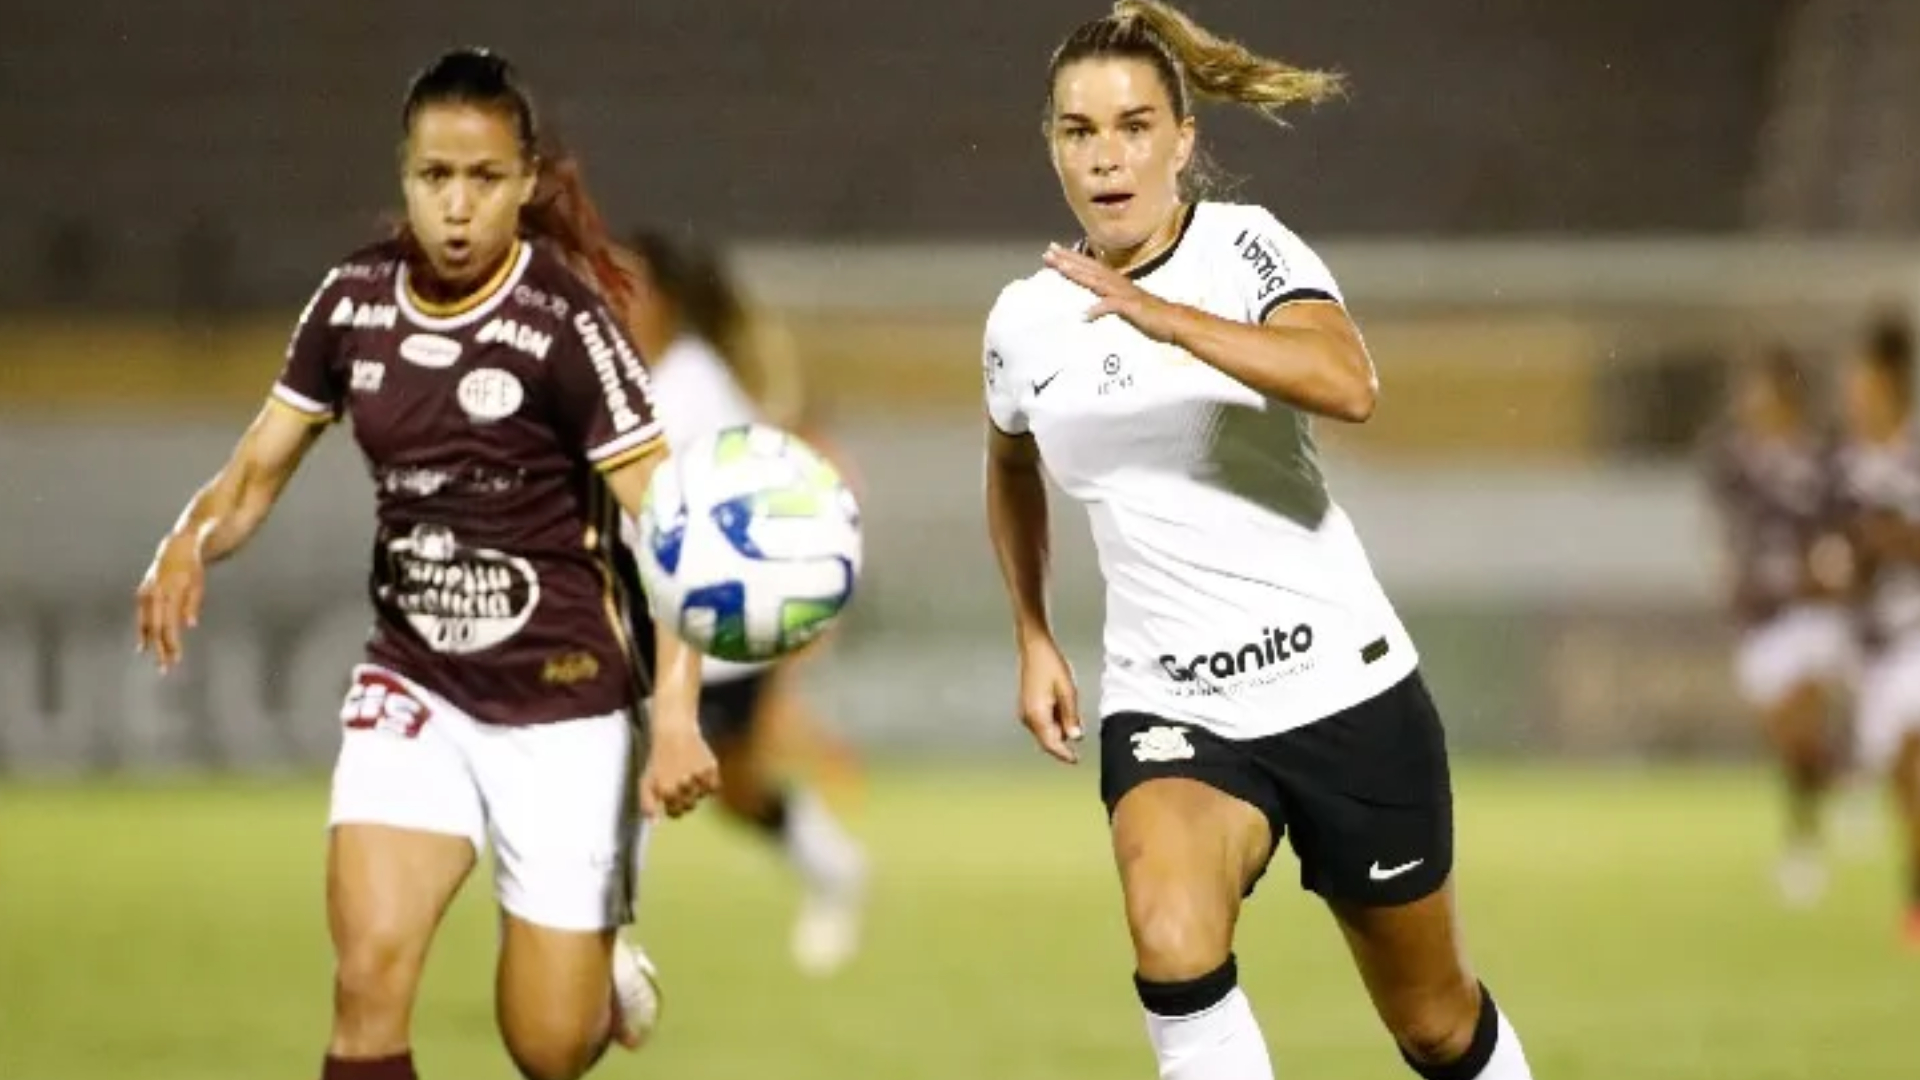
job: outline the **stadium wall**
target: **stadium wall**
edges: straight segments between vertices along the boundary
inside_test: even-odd
[[[1913,292],[1915,257],[1900,247],[1681,244],[1324,245],[1363,318],[1388,388],[1380,417],[1356,432],[1325,427],[1336,493],[1357,520],[1381,575],[1413,627],[1459,743],[1467,751],[1609,757],[1746,752],[1754,739],[1730,692],[1727,628],[1718,612],[1716,546],[1684,448],[1728,359],[1741,344],[1778,331],[1838,353],[1863,310]],[[372,493],[348,438],[326,439],[253,549],[220,570],[186,669],[162,684],[131,651],[130,594],[155,537],[196,483],[218,465],[275,369],[288,312],[217,322],[18,319],[0,324],[0,730],[0,771],[315,767],[332,753],[341,683],[368,626],[364,586]],[[1004,610],[979,511],[978,321],[998,284],[1031,265],[1031,248],[869,246],[743,249],[737,261],[759,299],[790,328],[856,469],[869,523],[870,571],[843,633],[807,670],[824,709],[876,752],[969,753],[1019,749]],[[1090,690],[1098,662],[1099,589],[1080,516],[1062,512],[1057,606],[1063,633]],[[1622,419],[1677,415],[1665,427],[1623,425]]]

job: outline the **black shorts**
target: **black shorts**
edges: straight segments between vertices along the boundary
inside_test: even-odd
[[[1251,740],[1227,740],[1195,725],[1137,712],[1118,713],[1104,718],[1101,730],[1101,788],[1110,817],[1123,795],[1144,782],[1165,778],[1194,779],[1251,805],[1267,816],[1275,849],[1288,836],[1301,865],[1300,886],[1327,898],[1378,906],[1405,904],[1431,894],[1447,880],[1453,861],[1452,795],[1444,729],[1421,675],[1417,672],[1370,700],[1300,728]],[[1160,752],[1139,752],[1148,742],[1160,744]],[[1265,870],[1246,885],[1248,894]]]
[[[770,678],[766,671],[757,672],[726,681],[702,685],[698,714],[703,735],[710,744],[718,745],[743,739],[751,733],[761,700]]]

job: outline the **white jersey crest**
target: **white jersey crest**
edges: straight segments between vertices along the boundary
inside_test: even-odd
[[[1049,269],[1003,289],[988,319],[983,354],[987,412],[1005,433],[1033,435],[1052,479],[1087,509],[1107,592],[1101,712],[1139,711],[1200,725],[1228,738],[1258,737],[1301,726],[1365,701],[1410,675],[1418,662],[1414,646],[1381,588],[1351,522],[1326,491],[1307,415],[1267,398],[1179,348],[1154,342],[1116,316],[1085,322],[1094,295]],[[1175,246],[1131,275],[1150,293],[1241,323],[1259,323],[1283,303],[1343,302],[1333,275],[1307,245],[1260,207],[1207,202],[1191,208]]]

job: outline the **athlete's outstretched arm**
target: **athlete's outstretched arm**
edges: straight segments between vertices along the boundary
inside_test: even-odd
[[[698,727],[698,708],[702,677],[701,654],[686,644],[675,627],[655,619],[655,674],[651,707],[652,747],[641,786],[642,811],[650,818],[662,810],[675,818],[693,809],[702,797],[718,789],[718,766]],[[658,449],[603,473],[609,489],[626,513],[637,519],[653,472],[668,457],[664,440],[656,440]]]
[[[137,632],[140,651],[153,651],[162,672],[170,669],[181,657],[184,631],[196,624],[204,595],[205,567],[240,550],[265,522],[283,490],[325,428],[328,418],[302,412],[270,398],[240,439],[226,464],[198,490],[161,542],[137,592]]]
[[[1089,320],[1112,314],[1125,319],[1150,338],[1177,346],[1264,395],[1318,415],[1358,423],[1370,419],[1378,396],[1378,378],[1364,341],[1343,306],[1329,299],[1300,300],[1278,306],[1258,326],[1222,318],[1202,310],[1155,297],[1123,274],[1080,252],[1054,248],[1045,255],[1046,264],[1100,298],[1088,313]]]
[[[271,397],[239,440],[227,463],[191,500],[167,538],[198,536],[200,556],[208,563],[219,562],[242,548],[267,520],[278,499],[312,447],[326,429],[332,418],[304,413]]]
[[[989,422],[985,497],[989,532],[1013,611],[1016,635],[1020,643],[1051,637],[1046,592],[1050,558],[1050,530],[1048,497],[1040,471],[1037,445],[1031,435],[1010,435]]]

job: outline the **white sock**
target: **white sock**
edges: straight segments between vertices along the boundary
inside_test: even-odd
[[[796,788],[788,794],[782,843],[790,863],[810,888],[818,891],[837,892],[858,889],[864,880],[865,860],[861,847],[844,829],[821,800],[810,792]]]
[[[1498,1015],[1496,1041],[1491,1059],[1475,1080],[1532,1080],[1531,1071],[1516,1033],[1503,1012]]]
[[[1262,1033],[1245,994],[1237,985],[1222,1000],[1198,1013],[1171,1018],[1146,1012],[1147,1031],[1157,1056],[1161,1080],[1273,1080],[1274,1074]]]

